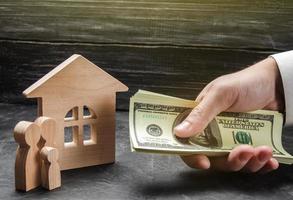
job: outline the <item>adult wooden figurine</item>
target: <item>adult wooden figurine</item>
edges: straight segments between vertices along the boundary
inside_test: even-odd
[[[14,136],[15,140],[19,145],[16,155],[15,168],[15,186],[17,190],[28,191],[37,187],[41,184],[40,171],[40,160],[39,149],[37,145],[40,140],[41,135],[40,134],[40,130],[39,126],[31,122],[21,121],[16,126],[14,130]]]
[[[54,139],[55,139],[57,130],[56,127],[56,121],[53,119],[48,117],[42,116],[40,117],[39,117],[35,120],[35,124],[36,124],[40,127],[41,133],[41,138],[39,143],[38,144],[40,151],[44,146],[55,147],[56,145]]]

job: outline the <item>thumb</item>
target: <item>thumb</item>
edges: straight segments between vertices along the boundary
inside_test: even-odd
[[[176,136],[186,138],[184,137],[189,137],[197,134],[201,132],[205,129],[208,124],[216,115],[225,110],[228,108],[227,103],[225,103],[224,99],[224,94],[219,93],[217,92],[211,91],[206,94],[202,100],[191,112],[183,122],[175,127],[174,130]]]

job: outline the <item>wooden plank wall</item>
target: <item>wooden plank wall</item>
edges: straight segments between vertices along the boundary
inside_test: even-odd
[[[131,92],[118,95],[118,109],[127,109],[129,97],[139,88],[187,98],[195,98],[199,91],[210,81],[220,75],[236,71],[270,55],[277,52],[293,49],[293,1],[289,0],[272,1],[260,0],[251,1],[219,0],[126,0],[113,0],[109,1],[95,0],[24,0],[8,1],[0,0],[0,102],[22,103],[26,102],[21,94],[24,89],[72,54],[78,53],[83,55],[129,86]]]

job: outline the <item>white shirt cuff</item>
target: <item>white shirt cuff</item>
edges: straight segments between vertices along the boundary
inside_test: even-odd
[[[282,79],[284,91],[285,100],[285,104],[286,118],[285,125],[293,125],[293,50],[289,51],[272,55],[270,56],[274,58],[277,63]]]

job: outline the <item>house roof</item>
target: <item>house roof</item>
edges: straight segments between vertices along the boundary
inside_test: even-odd
[[[56,67],[32,85],[22,93],[27,97],[41,97],[47,94],[50,89],[54,93],[58,93],[58,90],[63,93],[67,90],[76,91],[81,91],[96,92],[94,91],[107,88],[107,90],[112,91],[120,92],[128,90],[128,87],[112,76],[82,56],[77,54],[74,54],[62,63]]]

